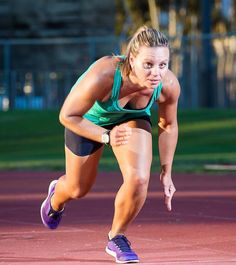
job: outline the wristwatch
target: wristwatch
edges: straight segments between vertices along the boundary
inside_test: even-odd
[[[109,145],[110,141],[110,130],[108,130],[102,133],[102,143],[103,143],[107,145]]]

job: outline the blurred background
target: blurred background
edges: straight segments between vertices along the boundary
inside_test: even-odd
[[[0,0],[0,54],[1,58],[0,71],[0,108],[4,110],[29,108],[40,109],[59,107],[78,76],[96,59],[104,55],[121,52],[127,38],[141,25],[145,23],[158,28],[170,37],[172,50],[171,68],[177,75],[181,83],[182,91],[180,106],[184,108],[211,107],[236,107],[236,11],[236,0],[230,0],[168,0],[118,0],[114,1],[106,0],[102,1],[96,0],[87,1],[65,0]]]
[[[171,58],[170,67],[180,81],[182,91],[179,103],[180,141],[176,157],[176,168],[180,170],[205,170],[212,165],[219,169],[219,165],[227,165],[227,169],[234,170],[236,159],[236,36],[236,0],[103,0],[36,0],[0,0],[0,154],[0,169],[33,168],[63,168],[63,129],[58,123],[57,118],[58,112],[66,96],[81,73],[95,60],[102,56],[122,53],[129,37],[143,23],[160,29],[169,37],[171,44]],[[107,152],[101,164],[104,170],[114,169],[114,161],[106,157]],[[159,169],[154,164],[154,171]]]

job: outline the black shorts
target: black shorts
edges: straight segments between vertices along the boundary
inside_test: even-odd
[[[73,153],[78,156],[85,156],[89,155],[93,153],[103,146],[104,144],[86,138],[78,135],[66,128],[65,129],[65,144],[68,149]],[[123,121],[122,124],[130,120],[141,119],[148,121],[152,126],[152,124],[149,116],[141,116],[143,117],[132,118],[128,120]],[[103,127],[109,130],[118,125],[122,123],[117,123],[112,125],[104,126]]]

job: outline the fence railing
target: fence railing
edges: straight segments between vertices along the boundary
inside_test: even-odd
[[[59,108],[64,100],[70,89],[79,76],[94,60],[104,55],[119,54],[122,41],[122,39],[113,36],[111,37],[94,38],[50,39],[38,39],[0,40],[0,84],[0,110],[17,109],[50,109]],[[170,66],[173,71],[178,76],[181,86],[181,95],[179,105],[182,108],[215,107],[236,107],[236,35],[232,33],[225,35],[213,35],[181,37],[176,37],[171,40],[171,59]]]

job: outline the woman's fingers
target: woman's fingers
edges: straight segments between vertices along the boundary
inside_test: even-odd
[[[168,211],[171,211],[172,210],[172,206],[171,204],[173,196],[176,190],[173,184],[171,184],[167,186],[164,186],[164,189],[165,203]]]
[[[126,124],[122,124],[122,125],[117,126],[113,128],[112,132],[113,138],[113,145],[118,145],[116,146],[127,144],[130,137],[132,133],[132,129],[128,126]]]

